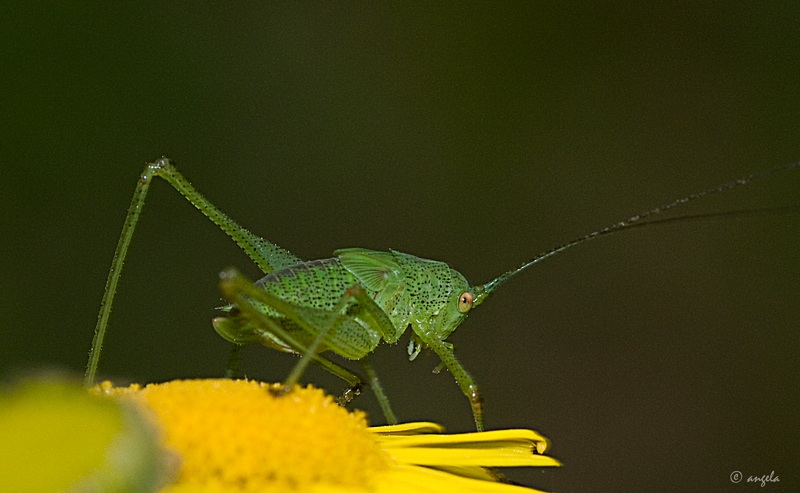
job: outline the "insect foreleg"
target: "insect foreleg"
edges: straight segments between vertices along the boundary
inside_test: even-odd
[[[484,431],[484,421],[482,404],[483,400],[477,385],[472,377],[455,357],[452,345],[441,340],[437,334],[427,334],[424,341],[434,350],[441,359],[442,363],[451,371],[463,393],[469,399],[473,413],[477,431]]]

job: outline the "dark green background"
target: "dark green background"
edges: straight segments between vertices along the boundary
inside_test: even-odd
[[[340,247],[395,249],[451,263],[469,279],[482,283],[550,247],[690,193],[800,158],[800,17],[795,2],[734,2],[711,8],[688,2],[666,6],[596,5],[576,3],[281,2],[259,7],[111,4],[90,8],[26,3],[0,10],[0,140],[2,370],[7,377],[51,367],[82,373],[108,268],[135,181],[145,161],[167,154],[206,196],[246,226],[304,258],[324,258]],[[797,215],[682,224],[620,234],[562,253],[508,283],[451,337],[462,361],[484,388],[489,428],[530,427],[553,439],[552,454],[565,464],[559,471],[513,471],[519,482],[560,491],[742,491],[756,486],[730,483],[731,471],[760,476],[774,470],[782,480],[766,489],[794,489],[800,480],[799,430],[800,224]],[[163,182],[155,182],[126,266],[101,367],[103,377],[142,382],[222,374],[229,348],[209,325],[220,300],[215,275],[231,264],[256,277],[256,270],[233,244]],[[449,374],[432,375],[435,354],[407,363],[403,341],[377,350],[374,360],[401,420],[434,420],[457,432],[473,427],[468,404]],[[800,169],[781,176],[687,206],[684,214],[797,203]],[[280,381],[296,359],[254,346],[242,365],[249,377]],[[306,379],[338,394],[344,384],[316,369]],[[355,402],[382,422],[375,400],[369,393]]]

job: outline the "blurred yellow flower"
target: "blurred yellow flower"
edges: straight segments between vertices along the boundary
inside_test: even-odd
[[[27,381],[12,387],[0,389],[0,491],[19,493],[68,492],[80,493],[97,492],[145,492],[154,491],[167,480],[168,454],[158,446],[157,431],[134,407],[91,396],[77,384],[54,376]]]

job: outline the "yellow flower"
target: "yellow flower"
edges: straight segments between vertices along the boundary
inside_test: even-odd
[[[50,377],[26,382],[0,392],[0,491],[19,493],[63,492],[85,493],[90,492],[141,492],[154,491],[166,478],[166,453],[158,446],[156,431],[133,406],[116,403],[88,395],[79,385],[57,378]]]
[[[534,490],[501,482],[503,478],[491,468],[519,466],[559,466],[557,461],[543,454],[549,446],[546,439],[527,429],[444,435],[442,427],[428,422],[369,428],[363,412],[348,412],[319,389],[297,387],[279,398],[273,394],[279,386],[244,380],[188,380],[115,389],[108,381],[87,392],[76,385],[56,378],[31,382],[0,394],[0,475],[3,491],[26,492],[159,492],[163,493],[320,492],[498,492],[530,492]]]
[[[499,476],[488,467],[537,466],[559,466],[558,461],[543,455],[549,445],[546,439],[529,430],[508,430],[450,435],[441,434],[444,428],[429,422],[369,428],[363,412],[347,412],[319,389],[297,387],[290,393],[276,398],[271,391],[280,387],[252,381],[219,379],[215,380],[185,380],[118,389],[106,382],[95,388],[98,393],[132,400],[147,411],[162,430],[165,446],[182,458],[178,481],[164,489],[164,493],[195,492],[306,491],[315,492],[361,491],[378,492],[424,492],[459,491],[492,492],[533,491],[526,488],[498,482]]]

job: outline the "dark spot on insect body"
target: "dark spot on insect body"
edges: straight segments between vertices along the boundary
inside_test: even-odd
[[[259,283],[263,285],[264,284],[273,282],[277,282],[278,280],[274,273],[273,274],[269,274],[263,277],[259,282]]]
[[[324,260],[316,260],[308,262],[305,264],[309,267],[320,267],[324,269],[327,269],[327,264],[330,264],[330,259],[326,259]]]

